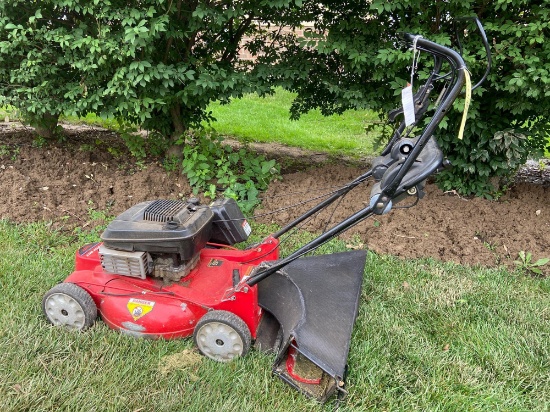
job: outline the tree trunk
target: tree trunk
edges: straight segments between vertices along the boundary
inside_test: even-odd
[[[175,157],[181,160],[183,159],[183,145],[177,145],[176,143],[187,130],[182,120],[181,115],[181,109],[179,104],[175,104],[177,105],[172,106],[170,110],[174,129],[173,133],[171,137],[171,144],[166,153],[166,158],[171,158]]]
[[[43,114],[30,116],[30,125],[34,128],[38,135],[48,140],[50,140],[54,138],[58,132],[57,127],[59,118],[59,114],[45,113]]]

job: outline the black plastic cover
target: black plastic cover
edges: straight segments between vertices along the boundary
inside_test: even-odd
[[[359,250],[334,254],[305,257],[296,260],[277,272],[258,283],[258,301],[260,306],[276,318],[282,330],[282,345],[278,349],[279,353],[273,366],[274,373],[292,386],[306,394],[324,402],[340,387],[344,379],[347,360],[354,323],[357,316],[364,269],[366,261],[366,251]],[[307,359],[323,371],[325,377],[320,384],[309,384],[298,381],[287,371],[286,362],[291,344],[295,347],[296,352]]]
[[[398,195],[426,179],[432,174],[441,166],[443,159],[443,153],[435,139],[431,137],[422,150],[419,156],[405,175],[401,181],[395,195]],[[382,178],[380,184],[381,188],[384,189],[393,181],[396,175],[400,172],[403,162],[396,162],[387,169]],[[409,139],[402,139],[407,145]],[[398,148],[395,150],[399,150],[399,145]]]
[[[251,228],[240,209],[235,200],[230,198],[225,198],[214,201],[210,206],[210,208],[214,214],[211,241],[222,244],[231,245],[247,240],[251,232]]]
[[[153,253],[177,253],[182,260],[189,260],[205,246],[211,235],[213,215],[212,211],[206,207],[199,207],[180,200],[157,200],[139,203],[121,214],[108,225],[101,238],[105,246],[113,249],[125,251],[139,251]]]

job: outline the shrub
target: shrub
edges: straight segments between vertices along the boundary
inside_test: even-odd
[[[195,194],[201,192],[207,197],[213,199],[221,195],[235,199],[244,213],[250,213],[260,200],[258,196],[260,192],[266,189],[271,180],[278,177],[280,173],[280,169],[275,160],[268,160],[263,156],[250,152],[246,148],[234,149],[230,146],[223,143],[223,137],[212,135],[202,132],[187,136],[186,143],[183,150],[184,158],[182,163],[183,171],[193,189]]]
[[[344,2],[330,0],[318,3],[314,18],[315,28],[300,44],[288,49],[281,60],[280,83],[299,94],[292,107],[292,112],[295,117],[313,108],[319,108],[326,114],[357,108],[371,108],[382,114],[400,104],[399,91],[409,80],[412,55],[396,48],[399,33],[404,31],[419,34],[434,41],[457,48],[460,37],[464,56],[474,80],[482,76],[486,63],[486,54],[473,23],[459,17],[478,15],[484,24],[491,46],[493,68],[486,82],[474,92],[463,141],[456,138],[464,101],[457,101],[455,110],[449,113],[436,136],[444,151],[454,167],[440,176],[442,187],[456,189],[462,194],[487,195],[493,190],[491,180],[510,177],[526,159],[529,154],[539,152],[546,146],[550,128],[550,48],[550,2],[546,0],[499,0],[490,2],[483,0],[451,0],[440,2],[421,0],[398,0],[390,2],[381,0]],[[300,68],[299,74],[285,74],[285,66]],[[420,78],[427,75],[426,71],[419,73]]]

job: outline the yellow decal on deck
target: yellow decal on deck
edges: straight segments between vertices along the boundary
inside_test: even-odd
[[[144,316],[148,313],[151,312],[156,302],[132,298],[127,302],[127,307],[134,320],[136,320]]]

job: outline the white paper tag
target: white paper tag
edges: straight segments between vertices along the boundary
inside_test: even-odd
[[[406,126],[409,126],[415,122],[415,112],[413,94],[412,87],[413,86],[409,85],[402,90],[402,103],[404,112],[405,122]]]

